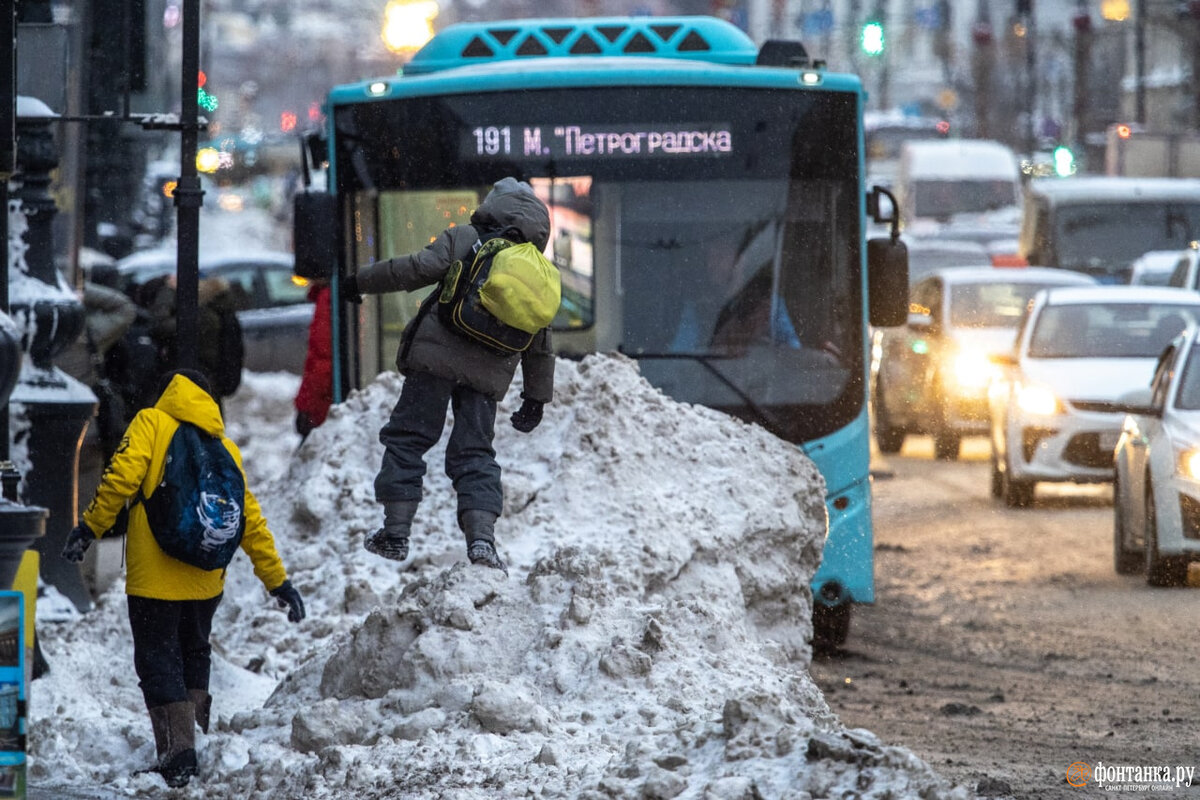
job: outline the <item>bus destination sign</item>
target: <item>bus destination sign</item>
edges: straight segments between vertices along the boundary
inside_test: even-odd
[[[488,159],[492,158],[521,159],[567,158],[571,159],[712,156],[725,156],[733,154],[732,127],[727,123],[688,124],[689,123],[609,126],[552,125],[518,126],[478,126],[464,133],[461,143],[461,156],[465,158]]]

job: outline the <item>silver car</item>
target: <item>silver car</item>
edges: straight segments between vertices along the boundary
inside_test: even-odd
[[[1185,585],[1190,560],[1200,560],[1200,355],[1199,330],[1194,327],[1171,343],[1161,356],[1150,384],[1121,397],[1128,413],[1115,452],[1114,495],[1114,567],[1119,574],[1144,573],[1149,584],[1157,586]]]
[[[944,459],[957,459],[962,436],[988,434],[987,389],[995,368],[989,356],[1011,350],[1019,323],[1032,296],[1041,289],[1055,286],[1096,285],[1093,279],[1079,273],[1047,268],[999,268],[985,266],[939,268],[914,283],[910,291],[910,314],[906,327],[883,330],[879,335],[878,357],[875,362],[873,402],[875,439],[883,453],[899,452],[908,434],[925,433],[934,437],[935,456]]]
[[[1037,294],[1018,334],[1014,353],[995,359],[1005,367],[990,387],[992,494],[1013,508],[1031,505],[1037,482],[1107,483],[1113,479],[1113,455],[1125,418],[1119,399],[1129,391],[1148,385],[1160,355],[1175,336],[1200,319],[1200,294],[1160,287],[1106,285],[1092,288],[1072,287],[1043,290]]]

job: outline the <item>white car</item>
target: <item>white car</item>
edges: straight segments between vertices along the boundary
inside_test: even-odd
[[[1080,273],[1050,268],[1002,268],[977,266],[936,269],[910,287],[910,311],[907,326],[879,331],[879,359],[873,359],[874,379],[873,405],[875,439],[882,453],[898,453],[908,433],[926,433],[934,437],[935,456],[941,459],[957,459],[962,436],[988,434],[988,385],[995,366],[989,362],[990,355],[1011,351],[1017,328],[1031,298],[1042,288],[1071,285],[1097,285],[1093,278]]]
[[[1125,418],[1118,401],[1126,392],[1148,385],[1160,354],[1173,338],[1200,319],[1200,294],[1159,287],[1105,285],[1096,287],[1068,287],[1043,290],[1036,295],[1020,329],[1013,353],[992,358],[1003,367],[988,389],[991,424],[991,491],[1011,508],[1031,505],[1037,482],[1109,483],[1113,475],[1113,455]]]
[[[1119,574],[1145,573],[1148,583],[1158,586],[1185,585],[1189,561],[1200,560],[1200,342],[1200,329],[1193,328],[1173,342],[1162,355],[1151,383],[1122,397],[1128,412],[1115,454],[1114,491],[1114,567]]]

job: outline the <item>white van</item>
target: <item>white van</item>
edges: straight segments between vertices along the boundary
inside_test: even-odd
[[[1019,162],[1012,150],[998,141],[957,139],[953,140],[907,142],[902,148],[896,186],[902,224],[915,233],[930,232],[956,215],[985,213],[1006,210],[1014,216],[1019,213],[1022,197]]]

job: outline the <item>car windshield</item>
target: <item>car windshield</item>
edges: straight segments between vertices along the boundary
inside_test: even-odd
[[[923,180],[915,182],[912,199],[914,217],[947,218],[955,214],[989,211],[1017,205],[1017,198],[1013,180]]]
[[[1197,319],[1197,307],[1193,305],[1154,303],[1078,303],[1044,306],[1036,321],[1028,351],[1030,358],[1157,358],[1171,340]]]
[[[1200,343],[1194,342],[1188,354],[1182,377],[1179,384],[1175,401],[1175,407],[1180,410],[1200,410]]]
[[[1046,288],[1046,284],[1027,282],[1007,282],[1003,283],[969,283],[954,285],[950,288],[949,317],[951,325],[958,327],[981,328],[1016,328],[1028,305],[1029,301],[1038,290]]]

